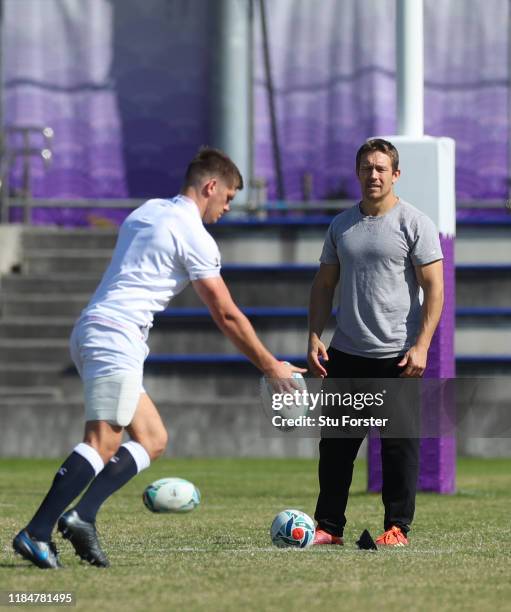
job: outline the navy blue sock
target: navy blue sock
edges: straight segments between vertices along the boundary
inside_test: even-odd
[[[100,507],[106,499],[123,486],[138,473],[137,463],[130,452],[122,445],[116,453],[116,454],[94,480],[81,499],[75,508],[82,520],[95,523],[96,515]]]
[[[36,513],[26,528],[30,535],[38,541],[49,541],[54,526],[60,516],[66,508],[89,483],[95,475],[95,470],[89,461],[80,454],[73,451],[68,457],[57,472],[55,476],[51,487]]]

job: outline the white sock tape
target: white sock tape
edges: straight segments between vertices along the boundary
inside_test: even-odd
[[[87,444],[82,442],[77,445],[73,450],[84,458],[90,463],[94,470],[96,476],[101,472],[104,467],[104,463],[101,457],[97,451],[91,446]]]
[[[137,467],[137,473],[139,473],[143,470],[149,467],[151,462],[150,458],[145,448],[140,444],[132,440],[122,444],[122,446],[125,447],[135,460]]]

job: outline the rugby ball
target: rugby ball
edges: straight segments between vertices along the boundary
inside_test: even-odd
[[[274,519],[271,526],[270,532],[272,544],[280,548],[294,547],[303,549],[308,547],[313,543],[315,532],[315,526],[313,520],[308,515],[301,511],[293,509],[286,509],[279,513]]]
[[[261,399],[266,416],[272,421],[273,426],[283,431],[288,431],[294,429],[295,424],[289,424],[299,417],[307,416],[309,408],[308,391],[306,381],[300,372],[294,372],[292,376],[298,388],[292,393],[281,393],[276,390],[272,384],[277,381],[263,376],[260,381],[260,391]],[[277,422],[282,424],[276,424],[272,419],[277,416],[280,417]]]
[[[182,513],[189,512],[199,505],[201,498],[199,490],[193,483],[181,478],[170,477],[160,479],[152,483],[144,490],[142,498],[145,506],[151,511],[157,513]]]

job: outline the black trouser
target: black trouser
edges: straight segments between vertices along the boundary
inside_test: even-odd
[[[367,428],[354,437],[322,437],[319,446],[319,480],[320,490],[315,515],[319,527],[333,535],[342,536],[346,520],[345,513],[353,472],[354,462],[361,444],[367,432]],[[393,438],[381,436],[382,471],[383,481],[382,498],[385,510],[384,523],[385,531],[395,524],[407,534],[414,516],[416,491],[419,466],[419,436],[415,435],[408,437]],[[329,348],[329,361],[325,363],[329,379],[397,378],[404,368],[396,366],[402,357],[379,359],[354,356]],[[411,414],[418,415],[418,400],[409,409]]]

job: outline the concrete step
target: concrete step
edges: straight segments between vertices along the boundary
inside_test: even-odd
[[[511,260],[508,265],[459,265],[456,269],[456,303],[458,307],[509,307],[511,303]]]
[[[60,401],[62,398],[61,390],[57,387],[45,386],[23,387],[16,387],[2,386],[0,389],[0,406],[10,403],[15,404],[39,401],[51,402]]]
[[[317,457],[318,438],[314,437],[307,438],[269,429],[268,418],[263,412],[258,396],[250,398],[224,398],[209,401],[193,400],[175,402],[163,401],[158,403],[158,408],[169,433],[169,442],[165,451],[166,456],[199,457],[211,456],[242,457],[270,456],[275,457]],[[83,436],[83,405],[81,401],[66,401],[49,401],[5,402],[0,405],[0,453],[2,457],[65,457]],[[498,454],[509,455],[510,449],[509,439],[495,437],[496,422],[505,421],[505,407],[493,401],[490,415],[485,404],[466,414],[465,420],[460,420],[458,429],[463,435],[462,442],[477,433],[484,448],[478,448],[478,454],[492,456]]]
[[[208,372],[216,367],[220,370],[228,367],[232,373],[231,384],[236,384],[238,368],[247,365],[243,357],[236,355],[222,355],[214,354],[197,356],[191,355],[150,355],[147,359],[144,380],[148,379],[152,381],[153,389],[165,393],[171,391],[163,384],[157,382],[167,374],[175,370],[195,372]],[[479,354],[456,357],[456,375],[463,377],[494,377],[498,378],[511,376],[511,353],[506,355],[492,356],[477,355]],[[302,367],[307,367],[302,353],[298,355],[278,355],[279,359],[284,359]]]
[[[208,226],[208,230],[217,240],[224,262],[251,263],[255,262],[266,263],[278,262],[301,263],[317,262],[329,221],[319,223],[271,224],[257,222],[225,223]],[[42,229],[28,232],[24,238],[25,252],[30,263],[34,255],[45,251],[55,259],[61,252],[61,257],[72,258],[72,251],[93,251],[99,254],[111,251],[115,243],[115,232],[88,230],[77,230],[75,236],[72,230],[59,230],[46,232]]]
[[[250,363],[236,355],[211,355],[195,356],[187,354],[183,356],[173,355],[151,355],[146,363],[144,375],[144,385],[150,395],[157,401],[167,401],[170,396],[175,402],[191,400],[209,402],[219,401],[225,398],[251,398],[259,396],[259,386],[260,374]],[[57,389],[66,401],[81,401],[83,394],[82,384],[73,367],[68,364],[53,364],[46,362],[25,364],[21,363],[10,363],[0,367],[0,389],[8,388],[11,396],[18,400],[18,389],[25,393],[26,389],[43,388]],[[504,377],[508,380],[511,374],[511,354],[487,358],[479,355],[464,356],[457,358],[457,376],[466,377]],[[285,359],[299,365],[304,365],[303,355],[279,355],[279,358]]]
[[[193,400],[175,402],[163,401],[158,403],[158,409],[169,431],[169,441],[166,451],[166,456],[199,456],[251,457],[262,456],[285,457],[295,456],[313,457],[317,451],[317,438],[298,438],[272,431],[270,435],[264,435],[268,428],[258,396],[257,397],[201,401]],[[66,400],[62,402],[7,403],[0,406],[0,453],[2,457],[65,457],[83,436],[83,405],[81,401],[74,402]]]
[[[88,301],[99,283],[99,275],[72,276],[66,275],[38,276],[8,275],[2,279],[2,290],[0,294],[4,315],[43,314],[69,316],[77,316],[81,309]],[[242,306],[273,306],[306,307],[311,286],[317,267],[313,265],[297,266],[239,266],[227,265],[222,272],[234,298]],[[511,302],[511,266],[463,265],[456,268],[456,299],[458,307],[477,306],[507,307]],[[195,307],[202,304],[192,288],[188,287],[185,291],[172,301],[172,307]]]
[[[186,353],[188,345],[190,352],[209,353],[213,352],[235,354],[236,351],[229,342],[218,330],[206,310],[198,310],[195,316],[182,317],[178,310],[169,310],[158,318],[150,337],[150,345],[153,353]],[[511,309],[460,309],[456,324],[455,336],[456,356],[475,354],[490,356],[505,355],[511,352]],[[244,309],[264,343],[273,351],[284,353],[299,354],[305,351],[307,335],[307,310],[299,308],[293,309],[267,309],[249,308]],[[333,316],[324,332],[323,340],[328,343],[333,334],[335,323]],[[201,347],[197,352],[195,346]]]
[[[7,387],[14,388],[53,387],[62,388],[62,383],[63,379],[72,373],[66,367],[61,364],[55,364],[44,362],[34,363],[20,363],[12,362],[1,366],[0,373],[0,387]],[[77,375],[73,376],[78,379]]]
[[[215,355],[207,356],[194,362],[192,356],[187,356],[183,359],[161,356],[152,356],[147,359],[144,375],[144,384],[150,395],[156,398],[165,398],[172,397],[176,402],[181,398],[189,398],[192,392],[197,399],[211,400],[216,397],[247,397],[250,393],[255,394],[259,393],[254,377],[258,380],[260,376],[256,369],[239,356]],[[482,356],[462,357],[456,361],[457,376],[466,377],[479,377],[496,378],[501,383],[503,376],[507,381],[511,375],[511,354],[504,356],[489,358]],[[280,359],[285,359],[299,366],[308,367],[300,355],[279,355]]]
[[[44,338],[51,339],[64,339],[69,337],[75,320],[74,318],[50,317],[25,317],[11,317],[0,320],[0,339],[40,339]]]
[[[4,316],[23,315],[43,316],[43,315],[76,317],[88,302],[98,283],[90,283],[90,292],[86,293],[77,285],[72,286],[66,281],[60,285],[56,278],[47,287],[45,283],[35,285],[40,293],[29,293],[31,286],[20,282],[21,291],[17,290],[16,283],[12,282],[0,295],[1,312]],[[291,307],[306,307],[312,282],[312,274],[302,277],[289,274],[287,280],[279,280],[284,274],[276,274],[273,279],[269,273],[264,277],[259,274],[245,278],[234,277],[227,272],[224,276],[235,301],[242,307],[258,306],[278,307],[284,305]],[[204,306],[190,285],[182,293],[172,300],[171,308],[187,308]],[[64,290],[66,286],[79,289],[80,293],[74,293]],[[64,288],[61,293],[56,290]],[[40,291],[44,286],[45,292]]]
[[[323,238],[305,237],[297,242],[266,238],[251,242],[245,235],[228,241],[218,241],[223,263],[295,264],[304,265],[317,263],[322,250]],[[101,274],[109,264],[111,256],[111,249],[75,249],[32,249],[25,252],[23,258],[22,271],[27,274],[72,273]],[[509,264],[511,260],[511,236],[501,237],[496,237],[472,241],[461,237],[456,241],[455,252],[455,261],[459,264]]]
[[[235,301],[241,307],[274,307],[307,308],[312,279],[300,279],[280,282],[270,279],[256,280],[227,279],[228,286]],[[36,293],[10,292],[6,289],[0,296],[0,311],[3,317],[26,316],[77,317],[90,299],[96,287],[95,283],[89,293],[54,292]],[[471,285],[469,281],[457,283],[457,304],[459,308],[470,307],[505,307],[511,304],[511,279],[490,278],[486,281],[481,279]],[[204,307],[202,303],[190,285],[180,295],[173,299],[170,305],[171,309]]]
[[[150,334],[149,345],[152,353],[187,354],[214,353],[235,355],[239,352],[226,337],[220,332],[211,318],[207,317],[183,319],[179,318],[159,318]],[[260,339],[273,352],[298,354],[305,353],[307,344],[307,317],[284,316],[280,317],[255,317],[248,315],[253,324]],[[333,319],[330,324],[325,330],[324,337],[330,338],[333,333]]]
[[[246,361],[225,366],[220,359],[215,363],[211,364],[183,362],[174,364],[162,363],[150,363],[145,367],[144,385],[150,395],[156,399],[167,399],[171,397],[176,401],[190,399],[205,401],[211,401],[216,398],[231,397],[241,397],[250,398],[258,395],[260,374],[257,369]],[[2,366],[0,370],[0,387],[18,388],[41,387],[57,387],[65,398],[79,400],[83,395],[82,383],[74,368],[69,364],[61,364],[44,362],[23,364],[13,362]]]
[[[73,273],[90,275],[95,274],[99,276],[105,271],[110,262],[111,251],[102,249],[91,250],[67,249],[49,249],[45,250],[31,250],[24,253],[22,268],[24,274],[38,275],[69,274]],[[285,245],[278,243],[272,247],[271,243],[260,241],[257,246],[250,250],[249,245],[242,241],[244,248],[239,244],[219,245],[223,263],[245,263],[274,264],[278,263],[295,264],[317,264],[321,250],[321,244],[313,248],[308,243],[298,254],[285,249]]]
[[[0,299],[4,304],[4,314],[36,314],[41,303],[41,313],[66,316],[76,316],[83,306],[87,303],[97,286],[99,279],[96,275],[73,276],[65,275],[40,276],[8,275],[2,281],[3,290],[0,294]],[[241,306],[275,306],[306,307],[313,278],[317,270],[317,266],[228,266],[223,267],[222,274],[227,283],[234,298]],[[172,307],[196,307],[202,304],[191,286],[172,301]],[[36,302],[35,306],[27,302]]]
[[[116,242],[118,231],[110,229],[71,229],[43,227],[39,228],[34,227],[24,231],[22,237],[22,245],[24,250],[61,249],[85,249],[89,250],[102,249],[113,249]]]
[[[479,320],[467,317],[458,317],[455,335],[455,352],[457,356],[472,355],[476,354],[480,355],[491,356],[506,355],[511,353],[511,317],[495,317],[493,321],[486,319]]]
[[[455,247],[455,260],[457,264],[511,264],[511,225],[504,225],[502,226],[458,226]]]
[[[213,361],[203,359],[193,362],[190,355],[186,355],[184,359],[178,358],[173,361],[155,359],[147,363],[144,372],[144,385],[148,393],[157,400],[189,401],[190,399],[209,402],[225,398],[250,398],[259,397],[259,389],[260,373],[253,365],[237,356],[215,355]],[[0,367],[0,387],[18,388],[43,387],[56,387],[61,391],[63,399],[80,401],[83,396],[82,382],[72,365],[43,362],[26,364],[13,362]]]
[[[148,342],[153,353],[193,354],[202,353],[236,354],[236,350],[223,334],[219,331],[205,308],[172,308],[157,316]],[[3,349],[0,361],[6,363],[12,361],[29,362],[47,349],[46,358],[52,361],[67,359],[67,343],[75,318],[67,317],[20,316],[6,317],[0,323],[0,345]],[[507,354],[511,345],[511,309],[459,309],[455,337],[456,354],[460,356],[468,354],[495,355]],[[305,350],[307,331],[307,312],[305,308],[243,308],[262,340],[272,351],[298,354]],[[39,302],[25,302],[24,309],[32,303],[40,315],[48,305],[62,310],[73,307],[73,302],[58,302],[43,299]],[[323,336],[327,342],[332,335],[334,324],[333,317]]]
[[[144,372],[144,385],[150,395],[155,398],[190,399],[205,401],[213,401],[220,398],[247,398],[259,397],[260,372],[246,360],[240,360],[224,361],[220,355],[214,362],[202,362],[194,363],[190,360],[173,363],[158,362],[154,361],[147,363]]]
[[[506,377],[508,380],[511,376],[511,351],[506,354],[508,355],[485,356],[478,354],[459,356],[456,360],[456,376],[465,378],[488,377]]]
[[[89,301],[93,292],[89,294],[51,294],[47,295],[33,294],[6,294],[0,298],[0,310],[5,321],[13,317],[36,317],[40,318],[47,317],[60,317],[76,319]],[[194,290],[190,287],[172,301],[172,308],[180,308],[199,307],[203,305]]]
[[[88,302],[91,296],[88,294],[49,294],[6,294],[1,300],[1,308],[2,318],[0,322],[11,317],[64,317],[77,318]]]
[[[31,300],[31,296],[44,294],[49,297],[53,294],[63,294],[67,296],[71,296],[79,294],[90,296],[94,291],[100,279],[100,275],[96,274],[90,275],[82,275],[78,276],[74,274],[68,275],[40,275],[10,274],[1,278],[1,293],[3,297],[21,300],[25,296]]]
[[[84,250],[80,249],[34,249],[25,252],[23,258],[22,269],[24,274],[37,275],[69,274],[74,273],[78,275],[83,273],[88,275],[93,274],[100,276],[107,267],[110,261],[111,254],[111,250],[107,249]]]
[[[42,339],[14,339],[4,340],[0,339],[0,364],[19,363],[34,363],[43,362],[49,364],[53,363],[60,364],[71,364],[68,340],[66,339],[61,340],[47,339],[43,340]]]
[[[29,363],[43,361],[50,363],[68,363],[70,359],[69,355],[68,338],[72,326],[68,323],[52,323],[44,327],[39,323],[25,326],[23,320],[12,324],[6,321],[0,323],[0,363]],[[236,355],[238,351],[232,344],[218,329],[206,310],[204,316],[158,318],[150,334],[149,345],[152,353],[185,354],[215,353]],[[307,333],[307,321],[305,316],[298,317],[288,316],[250,316],[252,321],[261,340],[273,352],[298,353],[306,351]],[[325,337],[330,337],[333,333],[333,319],[330,325],[325,331]],[[51,333],[59,336],[48,335],[41,339],[42,333]]]
[[[207,228],[216,238],[221,250],[223,262],[252,263],[316,263],[320,254],[328,222],[315,223],[297,219],[298,223],[287,223],[282,225],[252,222],[223,223]],[[40,257],[46,251],[47,257],[54,261],[64,258],[73,259],[72,251],[79,252],[83,251],[95,253],[98,259],[87,259],[78,270],[94,270],[94,263],[103,271],[107,262],[101,260],[101,255],[109,256],[115,242],[115,232],[108,230],[29,230],[23,238],[26,252],[27,265],[25,269],[32,270],[40,270],[44,268],[43,263],[35,264],[34,257]],[[455,259],[458,264],[507,264],[511,263],[511,225],[459,225],[455,248]]]

